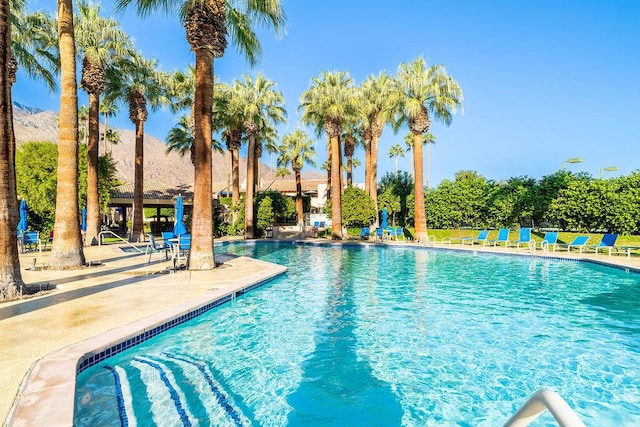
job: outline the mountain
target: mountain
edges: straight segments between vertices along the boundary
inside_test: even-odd
[[[189,154],[182,157],[174,152],[165,155],[166,146],[163,141],[149,134],[145,134],[144,141],[144,178],[153,180],[170,185],[182,185],[193,186],[194,168],[191,163]],[[44,141],[57,142],[58,132],[58,113],[51,111],[44,111],[14,102],[14,129],[18,146],[28,141]],[[134,181],[135,129],[114,129],[120,136],[120,142],[106,149],[111,150],[112,156],[117,161],[117,171],[118,179],[126,184]],[[213,152],[212,178],[213,182],[224,182],[228,181],[229,155]],[[273,176],[276,171],[261,161],[260,170],[261,177],[266,180]],[[246,174],[246,158],[240,157],[240,181],[244,181]],[[325,175],[317,172],[311,171],[305,173],[305,179],[319,178]],[[104,147],[101,142],[99,149],[100,153],[104,154]],[[101,133],[105,130],[101,127]]]

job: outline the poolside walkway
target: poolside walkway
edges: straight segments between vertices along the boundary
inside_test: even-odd
[[[102,334],[101,342],[92,339],[88,347],[98,349],[117,339],[114,334],[129,334],[137,328],[141,330],[160,323],[166,318],[182,313],[187,309],[221,297],[233,291],[267,279],[285,271],[283,267],[249,258],[226,255],[216,256],[216,262],[224,262],[222,266],[211,271],[196,272],[184,271],[169,273],[170,262],[165,261],[164,254],[152,254],[151,264],[147,264],[147,256],[124,252],[118,246],[85,247],[86,260],[100,265],[69,271],[25,270],[24,266],[47,264],[50,252],[20,254],[23,279],[28,285],[37,283],[55,285],[57,289],[46,295],[0,304],[0,419],[6,420],[17,394],[21,394],[21,403],[13,414],[13,425],[72,425],[58,416],[59,405],[51,404],[60,395],[60,389],[45,382],[59,381],[63,373],[75,375],[75,361],[67,360],[62,370],[59,366],[40,366],[32,373],[31,385],[20,384],[36,362],[49,355],[49,359],[59,359],[58,351]],[[69,356],[77,358],[72,351],[64,350]],[[67,394],[73,388],[65,387]],[[73,394],[65,398],[73,400]]]
[[[17,395],[21,395],[21,403],[13,414],[13,425],[68,425],[68,408],[58,408],[53,402],[60,398],[73,400],[74,383],[58,378],[63,374],[75,376],[75,362],[84,350],[101,348],[127,334],[153,326],[185,310],[282,273],[283,267],[244,257],[224,255],[224,247],[216,249],[217,262],[223,261],[223,266],[212,271],[199,272],[181,271],[169,273],[170,264],[162,254],[153,254],[151,264],[146,264],[147,256],[123,252],[119,246],[85,247],[86,260],[98,265],[70,271],[28,270],[32,265],[46,265],[50,252],[20,254],[23,278],[27,284],[53,284],[57,288],[48,294],[0,304],[0,419],[7,418]],[[545,254],[538,250],[536,255],[576,259],[586,259],[640,271],[640,258],[561,252]],[[529,254],[527,250],[521,249],[437,244],[435,247],[444,249]],[[31,370],[37,361],[52,359],[48,365],[40,361],[37,370]],[[21,384],[26,375],[31,375],[32,381],[28,384]],[[307,239],[313,242],[331,242],[324,239]],[[409,242],[389,242],[395,244],[417,245]],[[58,418],[58,409],[67,411]],[[373,245],[387,244],[366,242]]]

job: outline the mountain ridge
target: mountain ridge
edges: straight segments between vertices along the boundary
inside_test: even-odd
[[[155,136],[145,133],[144,138],[144,180],[150,179],[169,185],[193,186],[194,178],[194,167],[191,163],[190,155],[180,156],[177,152],[166,153],[166,146],[164,142]],[[51,111],[46,111],[15,102],[13,107],[14,119],[14,130],[18,147],[28,141],[44,141],[57,143],[58,131],[58,113]],[[124,183],[134,182],[135,129],[120,129],[109,127],[120,134],[120,143],[105,147],[102,141],[99,146],[99,154],[104,154],[105,150],[110,151],[113,158],[116,162],[117,178]],[[227,153],[223,154],[214,151],[212,161],[212,182],[228,182],[228,177],[230,160]],[[261,161],[260,170],[260,176],[264,179],[270,179],[275,175],[275,170]],[[246,157],[240,157],[240,182],[246,179]],[[325,175],[310,170],[304,174],[306,179],[314,179]],[[104,124],[100,123],[100,133],[104,132]],[[294,179],[291,174],[285,179]]]

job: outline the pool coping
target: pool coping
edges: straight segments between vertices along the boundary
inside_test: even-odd
[[[252,261],[269,265],[269,269],[262,273],[238,280],[231,285],[224,288],[214,289],[197,297],[79,342],[62,348],[48,354],[33,364],[23,379],[14,403],[9,412],[5,425],[10,426],[31,426],[35,425],[60,426],[70,426],[74,424],[75,394],[77,374],[90,366],[153,337],[162,332],[187,321],[240,295],[265,284],[286,273],[287,267],[254,259]]]

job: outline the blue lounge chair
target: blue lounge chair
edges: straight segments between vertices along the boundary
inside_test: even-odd
[[[39,252],[42,252],[42,248],[41,243],[39,236],[39,231],[26,231],[22,233],[21,243],[21,247],[23,253],[29,250],[34,250],[34,248],[37,248]]]
[[[609,255],[611,255],[611,251],[615,248],[615,243],[618,237],[618,234],[610,234],[608,233],[603,235],[601,241],[596,245],[585,245],[581,250],[589,250],[593,249],[596,255],[599,251],[603,251],[607,250]]]
[[[562,248],[566,247],[568,252],[573,248],[579,248],[581,254],[583,248],[587,243],[589,239],[589,236],[585,236],[581,235],[583,236],[578,236],[573,239],[573,241],[568,244],[558,244],[557,246]]]
[[[472,245],[476,242],[483,242],[487,240],[489,232],[488,230],[481,230],[478,234],[478,236],[474,238],[475,237],[464,237],[460,238],[454,237],[450,237],[442,238],[442,243],[452,244],[455,241],[459,240],[461,244],[468,244]]]
[[[383,241],[384,237],[384,229],[382,228],[376,228],[375,240],[376,239]]]
[[[362,227],[361,229],[360,238],[364,240],[368,240],[370,236],[370,231],[369,227]]]
[[[539,245],[543,252],[548,252],[550,246],[554,252],[558,244],[557,242],[559,234],[559,232],[546,232],[543,238],[542,242],[536,243],[536,247]]]
[[[183,234],[178,236],[178,242],[173,245],[173,259],[174,269],[181,267],[180,262],[183,258],[185,261],[185,267],[189,266],[188,265],[188,255],[190,250],[191,238],[191,234]]]
[[[522,245],[532,248],[532,242],[535,244],[534,240],[531,237],[531,228],[520,228],[519,235],[519,239],[516,241],[507,241],[506,244],[507,247],[512,245],[518,248]]]
[[[507,228],[502,228],[498,230],[498,235],[496,239],[489,240],[485,240],[483,244],[483,246],[485,246],[489,244],[491,244],[494,246],[500,245],[499,244],[504,242],[505,246],[509,239],[509,229]]]
[[[164,245],[169,249],[171,249],[173,244],[172,239],[176,239],[177,237],[173,232],[169,231],[167,232],[161,232],[161,234],[163,241]]]

